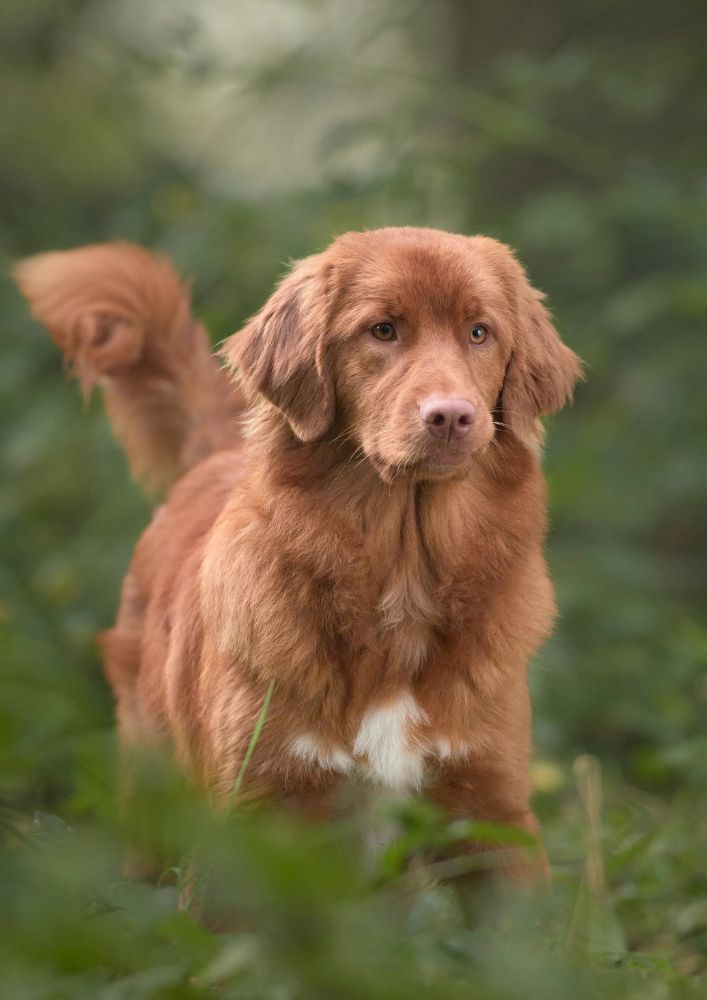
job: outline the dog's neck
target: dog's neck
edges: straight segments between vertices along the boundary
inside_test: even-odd
[[[392,570],[402,555],[427,566],[433,575],[440,576],[469,549],[469,538],[476,537],[474,548],[480,555],[480,542],[487,561],[500,565],[498,553],[492,553],[495,537],[503,538],[503,549],[524,548],[526,543],[541,539],[544,528],[544,491],[536,488],[542,481],[537,453],[513,435],[500,427],[491,445],[478,455],[464,476],[440,480],[419,480],[409,474],[398,474],[385,481],[373,464],[345,434],[335,432],[320,441],[305,444],[298,440],[279,412],[270,406],[253,421],[250,444],[259,452],[258,467],[264,472],[269,496],[284,490],[307,494],[314,517],[324,507],[343,525],[360,533],[363,540],[375,539],[376,550],[370,558],[383,574]]]

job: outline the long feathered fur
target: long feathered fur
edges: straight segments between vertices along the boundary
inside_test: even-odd
[[[19,262],[12,272],[35,317],[47,327],[87,396],[96,384],[102,388],[114,433],[126,451],[133,475],[150,490],[161,492],[206,455],[233,444],[238,436],[238,416],[246,406],[243,396],[235,389],[211,353],[206,330],[192,317],[189,290],[168,260],[130,243],[118,242],[40,254]]]

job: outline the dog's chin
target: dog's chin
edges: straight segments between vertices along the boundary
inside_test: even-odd
[[[470,454],[465,461],[451,464],[445,463],[430,463],[418,465],[414,471],[412,478],[418,482],[441,481],[455,479],[464,479],[472,473],[474,455]]]
[[[437,454],[422,457],[412,461],[396,456],[385,456],[377,452],[368,453],[368,458],[383,482],[389,485],[395,482],[414,482],[441,481],[453,479],[463,479],[471,474],[477,450],[466,450],[462,453],[454,454]]]

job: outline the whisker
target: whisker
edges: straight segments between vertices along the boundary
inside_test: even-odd
[[[339,481],[347,470],[351,467],[351,471],[353,471],[366,461],[367,457],[365,453],[363,444],[360,444],[354,449],[337,473],[332,482],[332,487]],[[355,441],[353,427],[346,432],[351,439]],[[359,455],[364,456],[355,462]]]

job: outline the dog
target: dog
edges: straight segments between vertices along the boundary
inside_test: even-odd
[[[330,816],[343,781],[354,776],[403,794],[421,793],[451,816],[513,825],[539,837],[538,823],[529,805],[530,706],[527,663],[551,630],[556,606],[542,551],[546,530],[546,489],[540,465],[541,416],[563,408],[580,374],[580,360],[559,338],[542,300],[509,248],[491,238],[404,227],[342,234],[323,252],[296,262],[264,307],[222,347],[225,368],[211,355],[205,330],[191,317],[188,291],[168,261],[129,244],[109,244],[38,255],[17,265],[15,276],[36,317],[47,326],[86,390],[101,385],[110,417],[136,476],[169,493],[138,544],[124,583],[116,625],[101,636],[106,674],[115,695],[120,740],[125,749],[167,744],[185,774],[225,808],[238,777],[242,799],[277,799],[313,816]],[[518,878],[545,866],[511,851],[503,867]],[[243,761],[266,698],[269,711],[244,773]]]

